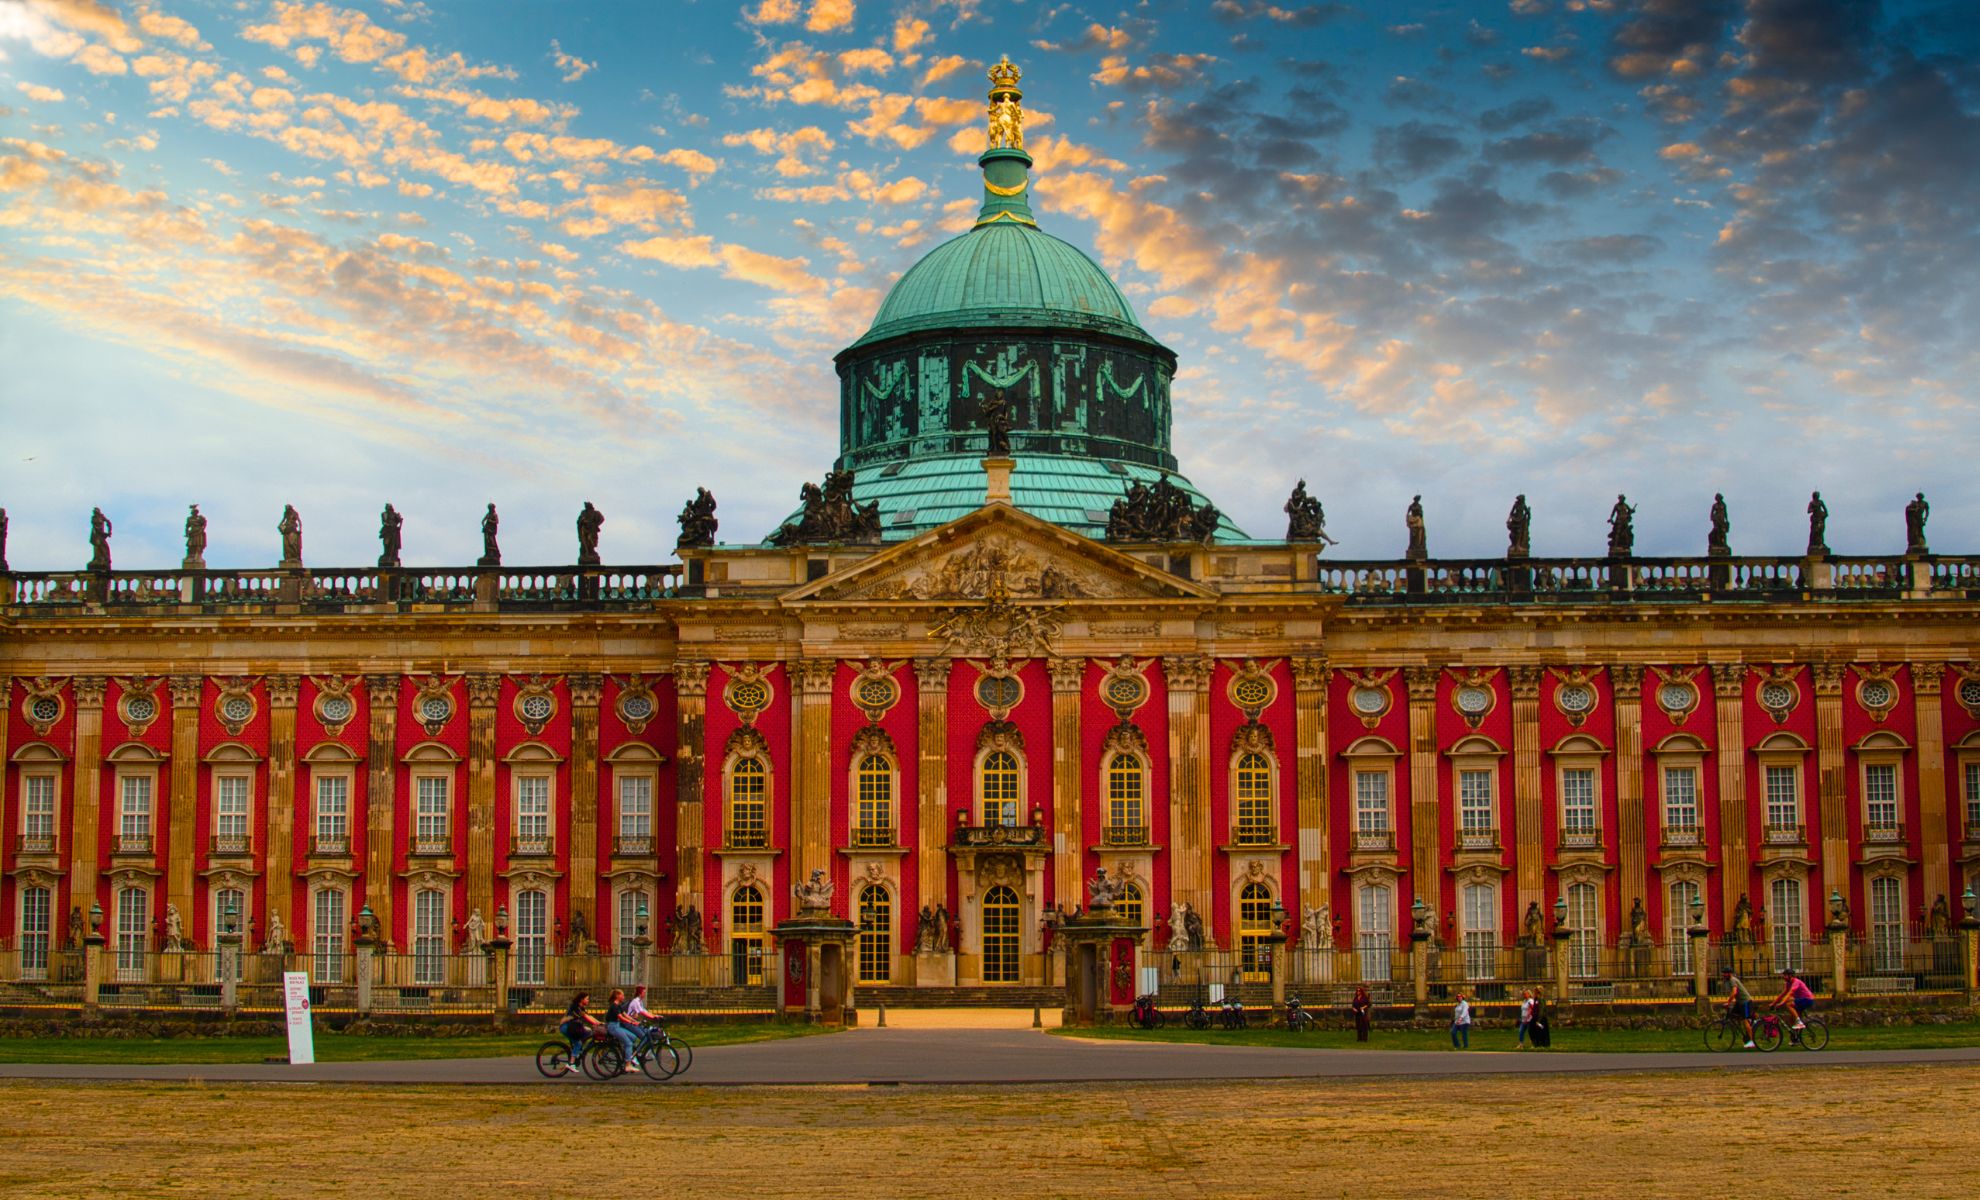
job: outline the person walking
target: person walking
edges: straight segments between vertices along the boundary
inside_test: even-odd
[[[1527,1049],[1527,1040],[1535,1006],[1534,993],[1532,988],[1522,990],[1517,1028],[1516,1049]]]
[[[1365,986],[1358,985],[1350,1005],[1354,1021],[1357,1041],[1365,1043],[1369,1040],[1371,1000]]]
[[[1471,1006],[1465,994],[1461,990],[1456,996],[1450,1030],[1450,1035],[1454,1049],[1469,1050],[1469,1033],[1472,1022]]]

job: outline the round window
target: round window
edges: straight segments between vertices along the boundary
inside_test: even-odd
[[[1795,695],[1794,689],[1785,683],[1771,682],[1761,688],[1759,698],[1763,706],[1770,709],[1781,710],[1789,709],[1793,706]]]
[[[245,722],[253,716],[254,710],[253,702],[248,697],[236,695],[227,697],[221,702],[220,711],[224,720],[234,723]]]
[[[446,721],[452,713],[452,701],[445,696],[435,696],[424,700],[420,706],[420,714],[424,721],[437,723]]]
[[[1872,680],[1863,684],[1859,692],[1862,703],[1868,708],[1879,709],[1890,706],[1894,699],[1894,690],[1888,682]]]
[[[977,697],[985,707],[993,709],[1005,709],[1017,704],[1021,694],[1021,689],[1017,679],[1001,676],[985,676],[977,683]]]
[[[1689,684],[1679,683],[1667,683],[1660,688],[1658,694],[1659,703],[1669,711],[1688,711],[1696,703],[1696,692]]]
[[[645,720],[653,716],[654,706],[652,699],[644,694],[627,695],[621,700],[620,709],[623,716],[632,720]]]
[[[1594,707],[1595,695],[1592,689],[1583,685],[1573,684],[1561,687],[1557,694],[1557,702],[1563,710],[1572,713],[1586,713]]]
[[[1109,680],[1105,687],[1105,694],[1109,703],[1118,707],[1130,707],[1140,704],[1147,690],[1142,680],[1134,677],[1116,677]]]
[[[525,696],[520,703],[520,712],[525,720],[536,722],[548,720],[555,712],[555,704],[551,697],[544,694],[538,693]]]
[[[1389,700],[1387,691],[1374,688],[1358,688],[1351,693],[1351,704],[1358,712],[1371,715],[1380,713],[1386,709]]]
[[[1257,676],[1246,676],[1238,679],[1232,689],[1232,696],[1239,706],[1245,708],[1255,708],[1262,707],[1270,701],[1273,691],[1271,683],[1267,679]]]
[[[354,715],[354,704],[348,697],[334,696],[323,699],[319,707],[319,712],[323,721],[333,724],[345,723]]]
[[[893,703],[896,694],[895,685],[891,678],[867,678],[858,683],[856,694],[858,702],[865,707],[878,708],[885,707]]]
[[[768,702],[768,691],[765,685],[759,681],[739,681],[732,684],[729,690],[729,701],[732,707],[740,711],[756,711],[766,706]]]
[[[37,697],[30,702],[29,709],[31,718],[36,721],[46,723],[55,721],[61,715],[61,703],[52,697]]]
[[[1980,708],[1980,679],[1971,679],[1963,682],[1958,690],[1958,696],[1961,703],[1970,708]]]
[[[151,720],[157,715],[157,706],[154,700],[148,697],[135,697],[126,702],[126,712],[129,720],[135,722],[146,722]]]
[[[1475,686],[1465,686],[1458,689],[1455,695],[1456,704],[1460,712],[1470,716],[1480,715],[1488,711],[1492,704],[1492,692],[1487,688]]]

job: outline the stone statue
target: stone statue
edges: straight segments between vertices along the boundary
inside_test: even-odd
[[[67,920],[67,948],[73,950],[81,949],[85,943],[86,930],[82,911],[79,906],[73,906]]]
[[[1202,951],[1206,947],[1205,929],[1201,918],[1191,905],[1184,904],[1184,927],[1187,934],[1187,948],[1193,951]]]
[[[109,572],[112,568],[110,539],[114,531],[112,523],[99,507],[92,510],[89,539],[92,550],[92,556],[86,569],[91,572]]]
[[[919,911],[916,930],[915,949],[917,953],[925,953],[934,951],[936,938],[936,916],[932,905],[924,903]]]
[[[1828,510],[1818,491],[1814,491],[1806,510],[1809,517],[1809,531],[1806,554],[1811,557],[1828,555],[1831,551],[1826,542],[1826,522],[1828,515]]]
[[[674,948],[675,953],[696,954],[706,953],[702,918],[697,905],[690,904],[687,908],[676,913],[677,932],[675,937]]]
[[[1620,494],[1608,517],[1610,529],[1608,551],[1610,557],[1629,557],[1633,551],[1633,519],[1636,509],[1628,504],[1624,495]]]
[[[1730,941],[1739,944],[1752,944],[1754,940],[1754,927],[1753,909],[1747,894],[1742,893],[1739,897],[1733,913],[1730,932]]]
[[[715,516],[716,500],[706,488],[697,487],[696,496],[685,505],[679,516],[680,535],[677,541],[677,547],[698,547],[714,545],[718,522]]]
[[[1527,558],[1530,554],[1530,534],[1531,512],[1524,494],[1520,494],[1516,498],[1507,518],[1506,525],[1509,537],[1507,558]]]
[[[1324,902],[1318,906],[1304,906],[1302,915],[1300,940],[1302,945],[1311,949],[1325,948],[1331,944],[1331,927],[1330,904]]]
[[[472,910],[464,925],[463,940],[463,951],[470,954],[482,952],[487,939],[486,924],[478,907]]]
[[[302,566],[302,531],[299,513],[293,505],[285,505],[282,516],[277,527],[282,547],[280,566],[287,568]]]
[[[572,913],[570,929],[573,952],[583,952],[591,947],[590,931],[582,909],[574,909]]]
[[[1177,902],[1172,904],[1169,922],[1171,933],[1168,947],[1171,952],[1179,954],[1189,949],[1187,929],[1187,904]]]
[[[1287,542],[1321,542],[1327,544],[1338,544],[1325,531],[1325,519],[1323,506],[1317,498],[1309,495],[1306,489],[1306,481],[1301,478],[1284,506],[1288,519]]]
[[[937,952],[946,953],[951,950],[952,919],[944,903],[938,903],[936,907],[936,938],[934,948]]]
[[[1543,944],[1543,933],[1544,917],[1538,900],[1530,902],[1522,920],[1522,931],[1521,944],[1530,947],[1537,947]]]
[[[1145,542],[1208,542],[1214,537],[1222,514],[1211,504],[1196,506],[1188,494],[1164,476],[1151,488],[1138,481],[1131,484],[1122,498],[1115,501],[1111,509],[1105,535],[1108,541]]]
[[[184,934],[181,914],[175,903],[168,902],[165,906],[163,920],[163,938],[162,949],[166,951],[181,951],[187,948]]]
[[[1427,532],[1420,493],[1412,499],[1406,511],[1405,521],[1408,537],[1406,557],[1413,560],[1421,560],[1427,558]]]
[[[1650,944],[1647,911],[1642,898],[1637,896],[1628,915],[1628,939],[1632,946],[1646,946]]]
[[[1722,493],[1716,493],[1715,498],[1710,510],[1710,527],[1708,535],[1708,551],[1711,555],[1720,556],[1730,555],[1729,534],[1729,512]]]
[[[1926,535],[1926,526],[1931,509],[1921,490],[1906,506],[1905,515],[1907,538],[1907,555],[1926,555],[1930,553]]]
[[[476,565],[483,567],[495,567],[501,565],[501,555],[497,538],[499,527],[499,517],[495,504],[491,501],[487,506],[481,525],[483,541],[483,551]]]
[[[268,935],[263,951],[271,953],[286,953],[286,930],[278,913],[270,913],[268,925]]]
[[[590,501],[586,501],[576,521],[579,549],[578,566],[599,566],[602,561],[598,551],[598,542],[604,519],[603,514]]]
[[[1000,390],[992,399],[981,404],[982,422],[988,436],[987,457],[1008,457],[1011,453],[1010,435],[1014,424],[1011,406]]]
[[[401,532],[404,518],[387,502],[382,512],[379,534],[382,549],[377,565],[382,568],[398,568],[401,564]]]
[[[207,545],[207,518],[201,513],[197,504],[191,504],[184,524],[185,552],[183,567],[188,570],[204,569],[204,551]]]
[[[9,570],[6,558],[6,546],[8,527],[8,517],[5,509],[0,507],[0,573]]]
[[[1109,879],[1105,867],[1096,868],[1096,876],[1087,884],[1091,907],[1095,910],[1110,908],[1123,892],[1122,886],[1118,881]]]
[[[801,512],[798,518],[780,527],[769,539],[773,545],[837,543],[854,544],[877,544],[881,537],[878,500],[862,506],[854,501],[855,472],[846,470],[828,472],[822,487],[808,482],[802,485],[800,493]]]
[[[800,910],[820,910],[829,908],[836,886],[823,869],[813,869],[808,881],[794,886],[793,893],[800,905]]]
[[[1951,935],[1952,927],[1947,898],[1942,892],[1936,898],[1928,913],[1926,921],[1926,935],[1932,938],[1943,938]]]

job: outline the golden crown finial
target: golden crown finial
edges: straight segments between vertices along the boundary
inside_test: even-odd
[[[988,76],[993,86],[993,91],[1008,89],[1015,90],[1021,78],[1020,68],[1010,62],[1007,55],[1002,55],[999,61],[988,69]]]

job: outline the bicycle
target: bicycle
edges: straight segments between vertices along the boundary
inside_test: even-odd
[[[1297,997],[1289,997],[1286,1003],[1284,1018],[1287,1029],[1292,1032],[1303,1033],[1312,1031],[1316,1025],[1315,1018],[1304,1009]]]
[[[1221,1013],[1221,1025],[1224,1030],[1241,1030],[1247,1028],[1247,1020],[1242,1001],[1234,999],[1229,999],[1223,1002]]]
[[[634,1059],[639,1067],[650,1079],[661,1080],[674,1077],[688,1069],[692,1060],[692,1050],[685,1042],[670,1035],[665,1027],[656,1023],[643,1026],[635,1042]]]
[[[1811,1011],[1800,1015],[1802,1028],[1797,1029],[1792,1022],[1786,1020],[1790,1013],[1770,1011],[1761,1018],[1768,1026],[1775,1027],[1786,1043],[1810,1051],[1819,1051],[1827,1047],[1829,1036],[1829,1030],[1825,1021]]]
[[[1193,1001],[1191,1007],[1187,1010],[1182,1019],[1188,1029],[1200,1031],[1209,1029],[1211,1025],[1211,1018],[1200,997]]]
[[[556,1078],[578,1071],[595,1080],[602,1081],[620,1074],[626,1067],[624,1054],[616,1040],[602,1028],[595,1028],[580,1041],[574,1052],[568,1040],[560,1038],[545,1042],[536,1053],[536,1067],[546,1078]]]
[[[1165,1021],[1164,1015],[1157,1006],[1155,994],[1145,994],[1136,998],[1130,1017],[1131,1024],[1145,1030],[1152,1030],[1161,1028]]]

